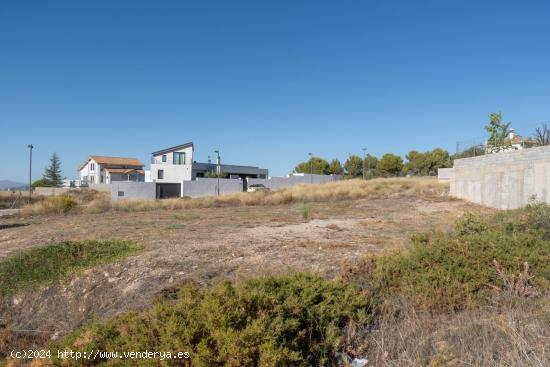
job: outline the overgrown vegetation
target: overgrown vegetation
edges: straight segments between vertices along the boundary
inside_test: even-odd
[[[108,350],[113,351],[138,350],[189,351],[193,366],[311,366],[328,365],[334,360],[335,352],[344,348],[346,341],[343,330],[351,325],[368,323],[371,316],[369,298],[364,296],[358,297],[356,290],[351,286],[325,280],[315,275],[296,274],[291,276],[250,280],[235,285],[225,282],[202,291],[195,286],[187,285],[180,290],[176,300],[161,299],[148,311],[142,314],[131,313],[114,318],[106,322],[93,324],[69,336],[59,347],[76,351],[95,350]]]
[[[407,248],[366,258],[345,268],[338,280],[325,280],[317,276],[303,274],[250,280],[235,284],[223,283],[202,289],[189,285],[184,286],[175,298],[170,291],[145,313],[131,313],[91,324],[65,338],[56,347],[74,350],[182,350],[191,352],[190,364],[197,366],[283,366],[335,365],[339,352],[355,358],[366,356],[376,365],[393,366],[429,365],[511,365],[540,366],[550,363],[550,311],[550,205],[534,203],[521,210],[506,211],[484,217],[474,214],[464,215],[450,232],[431,231],[414,235]],[[368,191],[389,193],[395,188],[390,180],[359,181],[363,185],[375,183]],[[399,192],[420,188],[399,184]],[[96,364],[113,362],[95,360]]]
[[[527,262],[531,283],[536,290],[543,291],[550,289],[550,243],[547,238],[550,228],[550,208],[543,204],[538,204],[519,211],[514,211],[492,217],[485,220],[475,215],[467,215],[458,222],[454,231],[450,233],[430,232],[414,236],[406,250],[366,259],[359,274],[355,274],[352,278],[364,282],[364,287],[386,301],[402,297],[416,306],[426,310],[451,311],[475,307],[490,300],[494,294],[506,290],[507,279],[503,274],[513,275],[517,279],[521,278]]]
[[[75,271],[101,264],[112,262],[135,253],[140,247],[133,242],[125,241],[69,241],[45,246],[22,251],[0,262],[0,295],[9,295],[26,288],[50,283],[65,278]]]
[[[179,209],[240,206],[262,206],[288,204],[308,202],[319,202],[335,200],[344,200],[364,198],[378,198],[393,195],[413,196],[419,194],[436,197],[445,195],[448,191],[448,185],[439,183],[435,180],[419,178],[415,179],[391,178],[392,179],[360,180],[351,180],[339,181],[316,185],[300,185],[280,190],[262,190],[252,193],[241,193],[225,195],[219,197],[185,198],[141,201],[137,200],[124,200],[112,202],[106,193],[70,191],[66,197],[71,198],[76,204],[69,207],[38,203],[28,207],[24,210],[23,215],[42,214],[61,214],[69,212],[100,213],[111,210],[116,211],[144,211],[164,209],[175,210]],[[57,204],[62,204],[66,199],[52,199]]]

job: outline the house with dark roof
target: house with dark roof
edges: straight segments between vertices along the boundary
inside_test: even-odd
[[[207,177],[219,174],[223,177],[245,179],[249,177],[254,178],[267,178],[268,170],[260,168],[256,166],[249,166],[226,164],[221,163],[219,155],[214,163],[209,160],[207,163],[196,162],[193,158],[194,150],[194,146],[192,142],[187,143],[164,149],[159,150],[152,153],[151,168],[151,181],[159,183],[171,183],[175,184],[184,181],[192,181],[202,177]]]
[[[113,182],[126,181],[141,182],[145,181],[145,177],[144,164],[139,160],[135,158],[117,157],[90,155],[78,168],[80,179],[80,186],[84,186],[92,184],[109,184]]]

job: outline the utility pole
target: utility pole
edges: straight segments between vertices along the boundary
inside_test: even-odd
[[[220,196],[220,183],[221,167],[220,154],[219,150],[215,150],[215,152],[217,155],[217,196]]]
[[[35,147],[31,144],[28,145],[28,146],[30,154],[29,159],[29,204],[31,203],[32,197],[32,149]]]
[[[313,153],[308,153],[308,154],[310,158],[310,183],[312,183],[313,179],[313,175],[312,177],[313,171]]]
[[[366,178],[366,152],[367,148],[364,147],[362,148],[363,152],[363,180],[367,179]]]

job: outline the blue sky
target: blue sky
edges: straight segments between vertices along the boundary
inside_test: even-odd
[[[550,121],[550,32],[550,3],[542,1],[296,1],[22,1],[0,1],[0,179],[27,180],[28,142],[35,145],[34,178],[39,178],[52,152],[59,153],[66,177],[75,177],[78,164],[89,154],[138,157],[148,164],[151,151],[194,140],[196,160],[204,160],[219,147],[223,162],[266,166],[272,175],[285,175],[310,152],[322,157],[345,160],[349,153],[361,154],[361,147],[378,156],[390,151],[404,156],[410,149],[427,150],[440,146],[454,151],[456,142],[483,136],[488,113],[498,110],[522,132],[528,133],[543,121]]]

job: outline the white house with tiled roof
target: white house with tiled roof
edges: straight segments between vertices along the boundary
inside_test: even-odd
[[[91,155],[79,167],[80,185],[97,184],[109,184],[113,182],[125,181],[142,182],[145,180],[144,164],[139,160],[135,158],[114,157]]]

